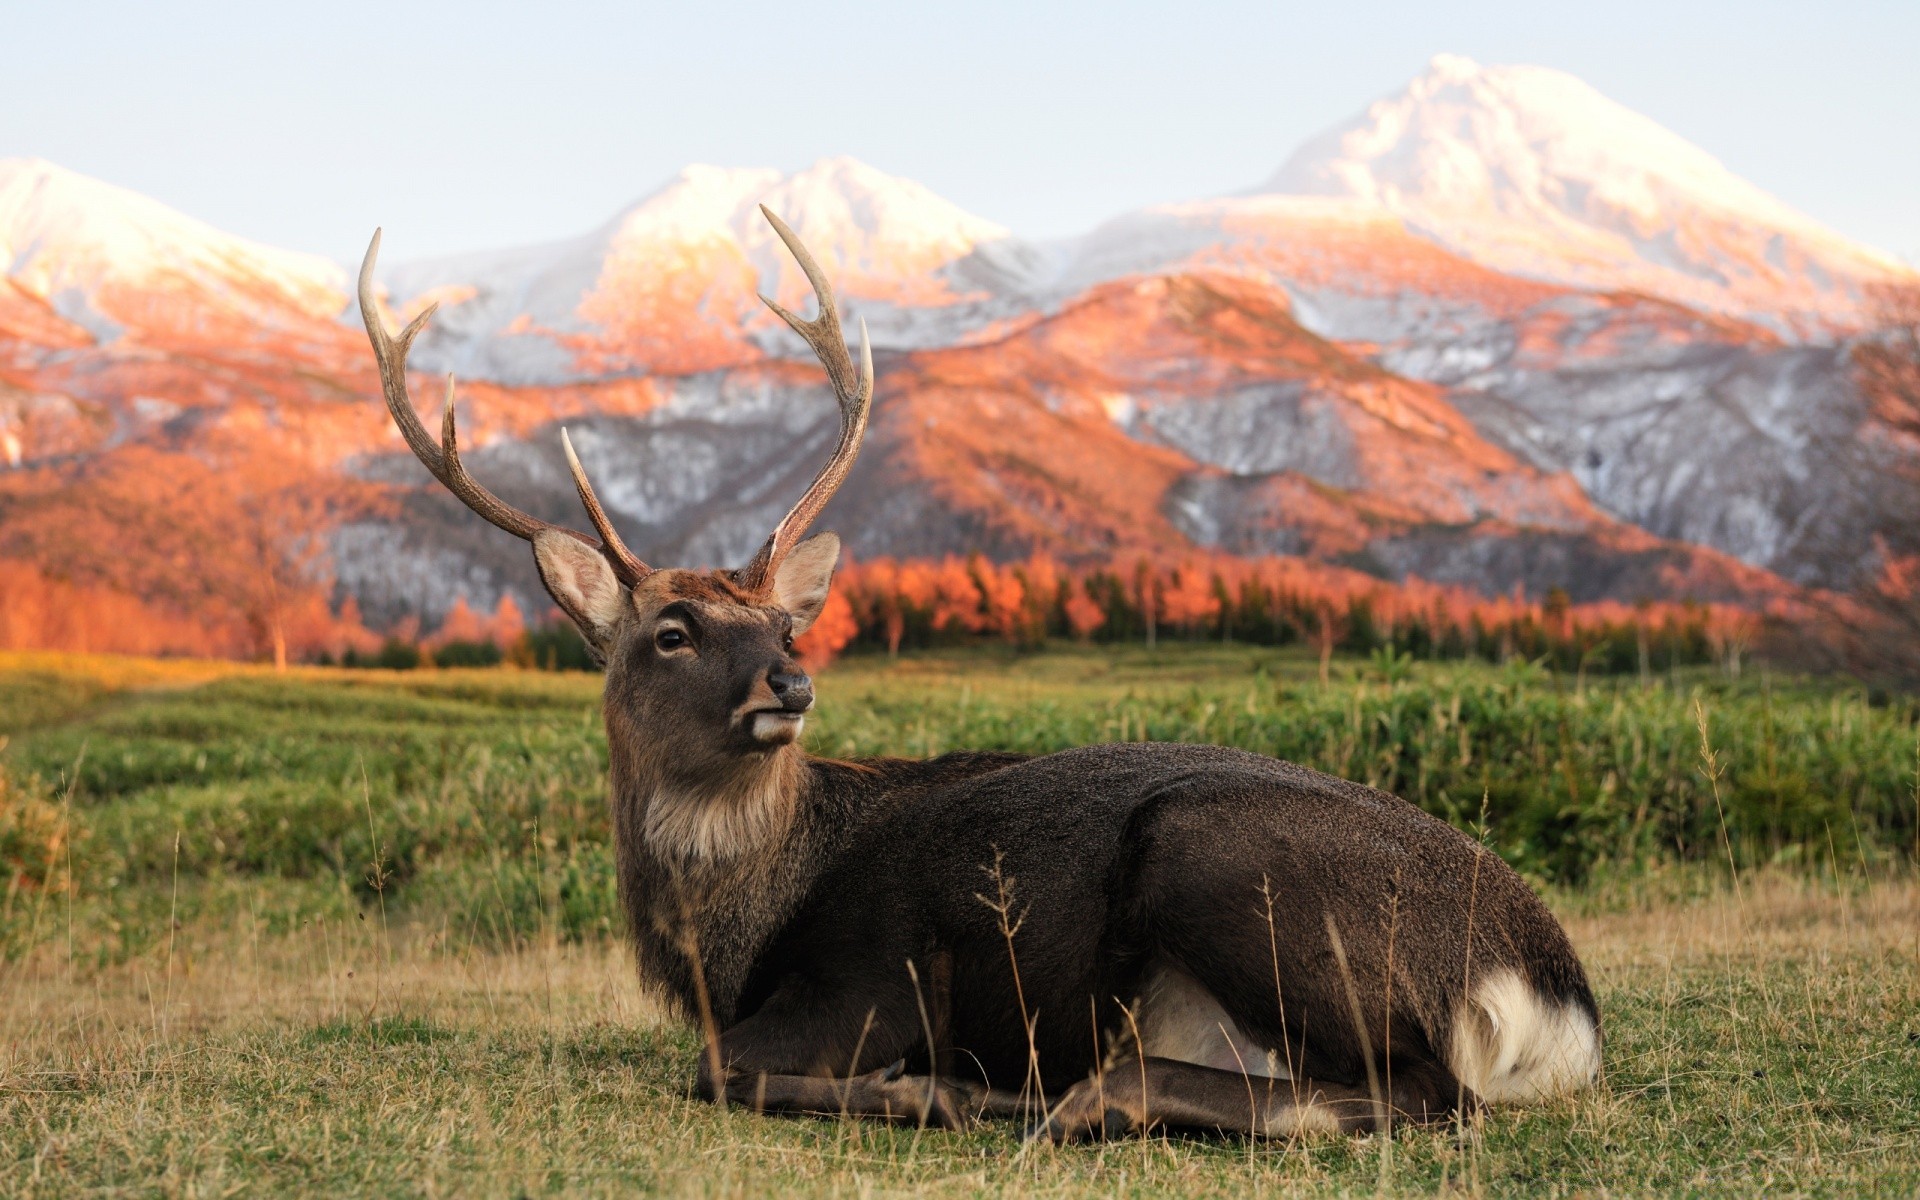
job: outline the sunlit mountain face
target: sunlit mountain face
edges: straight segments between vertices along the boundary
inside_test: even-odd
[[[1895,259],[1849,241],[1735,175],[1703,150],[1564,73],[1536,67],[1485,67],[1458,56],[1440,55],[1406,90],[1301,147],[1260,190],[1337,197],[1380,207],[1455,254],[1502,271],[1594,290],[1643,292],[1701,309],[1759,320],[1788,332],[1813,336],[1847,326],[1858,314],[1862,285],[1901,272]]]
[[[983,245],[1011,242],[1008,231],[965,212],[918,185],[845,158],[826,160],[789,177],[770,170],[694,166],[588,235],[562,243],[399,266],[385,276],[396,304],[414,306],[438,299],[444,314],[420,359],[508,383],[552,383],[638,373],[675,375],[738,366],[782,344],[757,293],[799,305],[808,295],[804,280],[758,211],[764,203],[802,231],[848,306],[865,314],[884,344],[944,344],[981,319],[973,313],[991,294],[963,268]]]
[[[323,259],[259,245],[223,233],[146,198],[37,160],[0,160],[0,259],[18,302],[37,301],[105,346],[130,333],[169,339],[176,343],[243,341],[338,313],[346,279],[342,267]]]
[[[419,263],[390,241],[380,281],[391,321],[440,305],[415,354],[415,396],[431,418],[447,370],[459,374],[469,465],[507,499],[549,520],[577,520],[557,437],[566,422],[615,519],[645,558],[697,564],[740,561],[810,477],[833,437],[834,408],[818,369],[755,294],[806,307],[807,287],[757,212],[764,202],[794,225],[833,278],[849,328],[867,322],[880,378],[869,448],[827,518],[859,556],[1046,555],[1082,562],[1191,554],[1282,555],[1498,593],[1565,587],[1577,598],[1769,600],[1809,585],[1851,587],[1913,542],[1910,448],[1881,429],[1851,384],[1846,352],[1872,287],[1912,276],[1726,172],[1711,156],[1561,73],[1442,57],[1405,89],[1303,147],[1258,189],[1124,214],[1073,240],[1032,243],[907,181],[844,158],[794,173],[692,166],[597,229],[572,240]],[[390,427],[342,265],[235,239],[141,197],[35,160],[0,162],[0,558],[92,588],[243,624],[264,555],[376,627],[512,598],[527,613],[546,608],[525,551],[439,493]]]

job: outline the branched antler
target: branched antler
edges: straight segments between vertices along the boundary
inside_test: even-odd
[[[435,478],[470,509],[499,528],[528,541],[551,529],[599,547],[623,583],[632,586],[652,570],[629,551],[613,529],[563,431],[563,444],[577,490],[600,539],[598,543],[583,533],[540,520],[503,502],[468,473],[459,456],[453,375],[448,376],[440,444],[436,445],[411,403],[406,380],[406,359],[412,344],[438,308],[431,304],[410,322],[396,338],[388,333],[373,297],[373,275],[381,238],[377,229],[364,258],[358,281],[359,304],[378,365],[387,408],[412,451]]]
[[[780,522],[753,559],[738,573],[742,585],[758,591],[770,586],[782,560],[794,548],[850,472],[866,428],[874,386],[871,348],[863,320],[860,370],[856,371],[843,336],[833,291],[822,270],[796,234],[764,204],[760,209],[796,260],[815,293],[821,314],[811,322],[802,319],[765,296],[760,298],[809,344],[826,371],[840,407],[840,437],[833,454],[804,494]]]
[[[436,479],[473,511],[501,529],[530,541],[548,531],[558,531],[600,549],[621,581],[630,587],[652,571],[625,546],[596,496],[565,429],[561,440],[576,490],[599,539],[540,520],[503,502],[468,473],[459,456],[453,377],[449,375],[440,442],[436,444],[420,420],[406,389],[406,357],[414,340],[426,326],[437,306],[429,306],[394,337],[387,332],[373,298],[372,278],[381,238],[376,230],[359,275],[359,299],[366,327],[379,367],[387,407],[410,448]],[[804,320],[763,295],[762,300],[808,343],[825,369],[840,408],[840,437],[832,456],[750,562],[736,573],[742,585],[758,593],[769,588],[783,562],[849,474],[866,429],[874,386],[871,348],[863,321],[860,365],[856,368],[845,342],[831,284],[798,236],[764,205],[761,210],[802,269],[816,296],[821,313],[814,320]]]

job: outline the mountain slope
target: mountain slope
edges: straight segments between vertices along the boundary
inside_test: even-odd
[[[183,344],[254,338],[278,329],[333,319],[346,305],[345,272],[321,258],[270,248],[220,232],[149,199],[36,159],[0,159],[0,259],[7,281],[23,295],[43,301],[56,315],[104,343],[129,335]],[[0,298],[0,312],[17,305]]]
[[[755,297],[761,291],[793,306],[806,302],[807,286],[757,208],[765,203],[796,229],[828,272],[849,309],[867,317],[881,345],[940,343],[987,319],[972,310],[990,296],[983,286],[993,267],[958,268],[984,247],[1011,241],[1005,229],[966,213],[913,181],[895,178],[849,158],[826,159],[790,177],[771,170],[694,166],[587,236],[559,243],[399,266],[383,274],[393,304],[410,309],[436,299],[443,304],[433,334],[421,343],[421,363],[508,383],[552,383],[624,373],[684,374],[746,363],[761,357],[766,336],[780,327]]]
[[[1890,256],[1859,246],[1736,176],[1703,150],[1564,73],[1537,67],[1484,67],[1459,56],[1441,55],[1403,91],[1300,147],[1264,186],[1266,192],[1342,197],[1390,212],[1450,250],[1494,269],[1589,289],[1643,291],[1704,309],[1761,317],[1789,332],[1814,334],[1853,323],[1864,284],[1909,273]]]
[[[1039,551],[1075,563],[1176,556],[1202,548],[1245,554],[1294,554],[1501,592],[1566,587],[1578,601],[1609,596],[1760,600],[1786,591],[1776,578],[1705,550],[1661,540],[1607,517],[1565,475],[1543,471],[1477,433],[1440,388],[1398,377],[1301,328],[1281,290],[1241,275],[1147,277],[1093,288],[1055,314],[990,343],[881,356],[872,428],[860,463],[823,518],[861,558],[978,552],[1008,560]],[[836,408],[815,366],[766,360],[722,371],[651,382],[646,401],[619,401],[608,383],[580,389],[480,389],[464,407],[489,443],[465,457],[490,488],[542,518],[578,524],[577,505],[553,424],[516,422],[506,415],[578,405],[590,414],[566,419],[603,502],[633,548],[648,561],[724,565],[742,563],[808,480],[833,443]],[[332,544],[341,582],[377,620],[445,611],[460,594],[486,608],[508,593],[524,608],[542,603],[527,553],[462,510],[403,451],[361,459],[354,469],[365,477],[411,484],[402,511],[345,525]]]
[[[1062,280],[1074,286],[1114,274],[1234,273],[1284,288],[1300,325],[1399,376],[1438,385],[1479,434],[1544,472],[1566,472],[1605,513],[1667,539],[1703,544],[1808,584],[1852,587],[1878,567],[1880,543],[1899,554],[1920,551],[1920,534],[1904,516],[1916,506],[1911,449],[1878,428],[1853,388],[1843,345],[1791,343],[1759,324],[1632,292],[1603,293],[1501,273],[1418,235],[1411,224],[1382,207],[1341,198],[1261,195],[1156,207],[1110,222],[1075,245]],[[1257,496],[1238,484],[1224,491],[1261,511],[1310,510],[1318,503],[1309,491]],[[1260,543],[1243,525],[1229,520],[1219,532],[1227,545]]]

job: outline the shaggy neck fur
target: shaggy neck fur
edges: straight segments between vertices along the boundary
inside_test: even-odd
[[[701,772],[663,751],[663,739],[642,737],[610,720],[612,800],[620,884],[643,982],[666,998],[685,1017],[697,1019],[700,992],[704,989],[714,1016],[724,1024],[732,1020],[737,999],[758,956],[789,917],[808,887],[817,864],[807,849],[818,837],[812,810],[813,781],[808,759],[797,745],[788,745]],[[698,979],[691,960],[696,953],[701,965]]]
[[[646,847],[665,863],[690,873],[758,858],[783,842],[791,829],[806,774],[804,755],[794,746],[785,746],[758,759],[748,761],[721,778],[697,782],[681,781],[664,774],[637,783],[641,810],[640,831]]]

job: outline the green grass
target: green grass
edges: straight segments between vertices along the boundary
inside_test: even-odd
[[[1045,751],[1084,742],[1147,738],[1216,741],[1280,755],[1395,790],[1485,836],[1547,891],[1592,969],[1607,1022],[1607,1086],[1563,1106],[1492,1114],[1477,1128],[1273,1145],[1168,1139],[1023,1153],[1007,1125],[963,1136],[719,1112],[685,1098],[697,1046],[639,993],[620,936],[607,834],[597,678],[504,671],[342,672],[0,655],[0,763],[12,780],[0,808],[0,1194],[313,1192],[828,1194],[1352,1194],[1457,1190],[1488,1194],[1913,1194],[1920,1183],[1920,897],[1913,880],[1915,708],[1831,683],[1695,675],[1591,682],[1526,668],[1346,663],[1322,686],[1315,662],[1274,650],[1205,646],[848,659],[823,675],[815,752],[929,754],[970,745]],[[1703,714],[1720,778],[1702,769]]]

